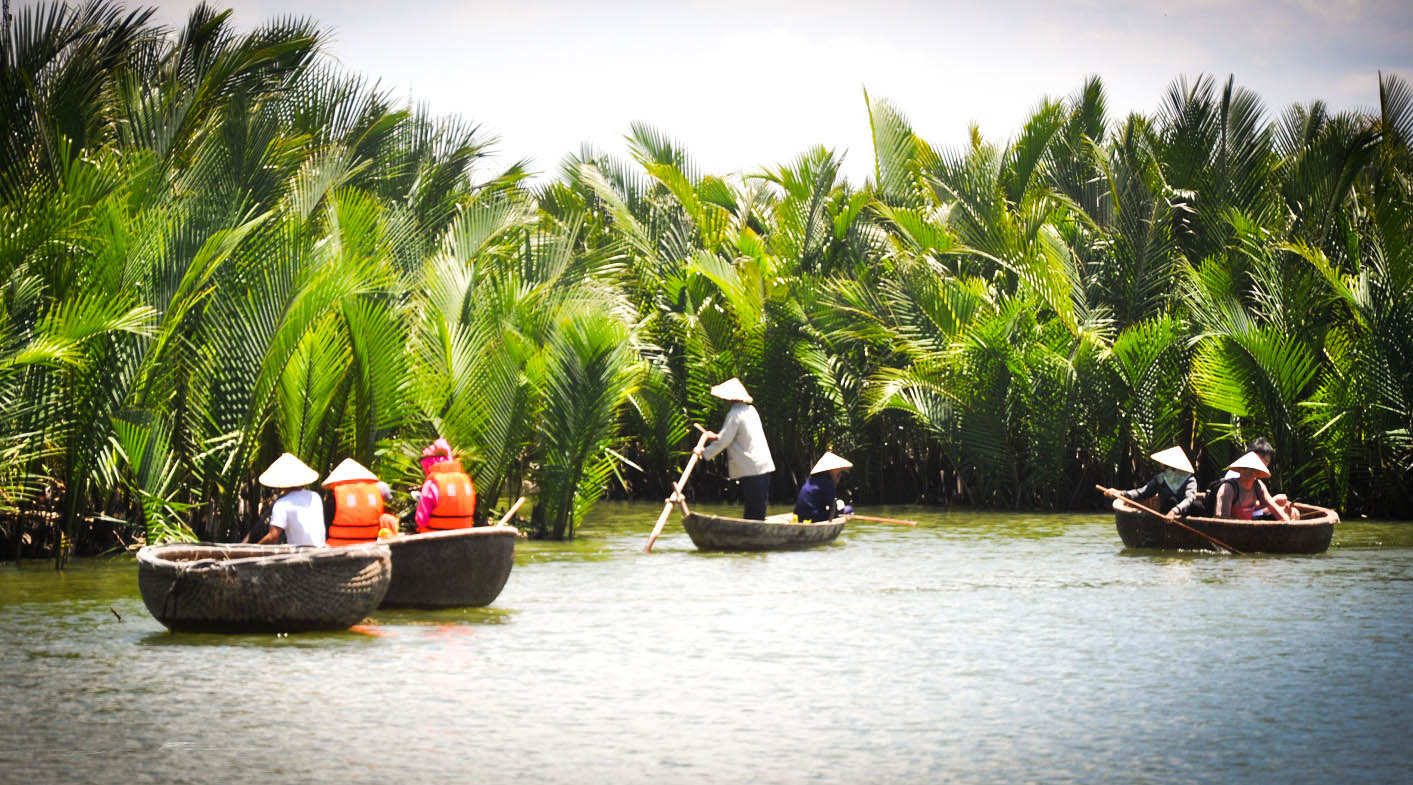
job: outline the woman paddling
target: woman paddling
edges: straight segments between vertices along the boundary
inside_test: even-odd
[[[1192,465],[1181,446],[1174,446],[1153,454],[1149,457],[1166,468],[1142,487],[1119,492],[1123,498],[1139,501],[1156,496],[1158,500],[1157,510],[1171,520],[1191,514],[1198,499],[1198,489]]]
[[[759,414],[752,404],[753,399],[738,378],[734,377],[711,388],[710,394],[732,403],[718,433],[708,432],[704,435],[712,444],[704,448],[698,447],[693,452],[709,461],[725,449],[728,457],[728,477],[739,482],[744,503],[743,518],[749,520],[765,520],[771,475],[775,469]]]

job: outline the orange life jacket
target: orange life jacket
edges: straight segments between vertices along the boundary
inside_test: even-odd
[[[335,484],[330,487],[335,499],[335,511],[328,533],[327,544],[334,546],[376,541],[384,506],[382,496],[374,481],[354,480]]]
[[[431,512],[426,525],[429,530],[442,530],[472,527],[476,498],[474,487],[470,478],[463,470],[461,464],[456,459],[447,459],[431,465],[427,470],[427,477],[435,484],[438,502]]]

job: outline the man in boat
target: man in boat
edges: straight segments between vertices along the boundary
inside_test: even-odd
[[[1284,510],[1280,507],[1260,480],[1269,477],[1270,473],[1265,464],[1255,452],[1247,452],[1226,468],[1237,473],[1237,478],[1222,481],[1215,499],[1215,516],[1240,520],[1254,520],[1257,508],[1263,508],[1269,512],[1272,518],[1283,522],[1291,520]]]
[[[843,471],[853,467],[852,463],[838,455],[827,451],[812,468],[809,477],[800,488],[794,510],[794,514],[799,521],[826,522],[833,519],[838,512],[845,515],[853,513],[852,506],[838,504],[836,488]]]
[[[256,544],[276,544],[283,535],[288,545],[323,546],[326,540],[323,503],[319,495],[305,487],[318,479],[317,472],[286,451],[259,478],[259,482],[267,487],[286,491],[274,503],[271,509],[268,531]]]
[[[1199,511],[1193,508],[1199,501],[1198,487],[1194,474],[1194,468],[1181,446],[1174,446],[1153,454],[1149,457],[1165,468],[1142,487],[1119,492],[1120,497],[1138,501],[1157,496],[1157,510],[1171,520]]]
[[[759,414],[752,404],[753,400],[739,379],[734,377],[711,388],[710,394],[732,403],[718,432],[706,432],[706,436],[712,443],[704,449],[698,448],[693,451],[709,461],[725,449],[728,457],[728,477],[740,483],[744,504],[743,518],[749,520],[765,520],[769,494],[770,478],[775,469]]]
[[[1268,472],[1270,472],[1275,458],[1275,449],[1272,443],[1264,437],[1258,435],[1248,446],[1248,452],[1256,454],[1265,466]],[[1271,495],[1274,504],[1282,509],[1290,520],[1297,520],[1300,516],[1299,511],[1285,493]],[[1240,476],[1237,471],[1228,470],[1222,478],[1222,483],[1236,479]],[[1266,516],[1269,512],[1263,507],[1258,507],[1253,514],[1253,518],[1259,519]],[[1216,488],[1211,493],[1215,499]],[[1260,483],[1265,486],[1264,482]]]
[[[449,442],[440,437],[424,449],[420,462],[426,477],[418,498],[415,516],[417,533],[473,527],[476,496],[472,481],[453,454]]]

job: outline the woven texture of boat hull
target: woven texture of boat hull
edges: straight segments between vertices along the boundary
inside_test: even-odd
[[[377,606],[390,585],[391,561],[387,546],[373,544],[339,548],[316,548],[269,545],[202,544],[149,545],[138,553],[138,581],[144,602],[152,616],[173,631],[208,632],[291,632],[346,629],[362,620]]]
[[[698,549],[706,551],[762,551],[802,549],[826,544],[837,539],[846,521],[838,519],[825,523],[786,523],[766,521],[755,521],[704,515],[693,513],[684,518],[684,527]]]
[[[1333,510],[1311,505],[1300,505],[1302,520],[1288,523],[1240,521],[1197,517],[1183,519],[1184,523],[1245,553],[1302,554],[1322,553],[1328,549],[1338,516]],[[1189,550],[1220,550],[1208,540],[1177,525],[1131,509],[1116,500],[1113,505],[1117,530],[1126,548],[1142,549]]]
[[[382,607],[416,607],[423,608],[485,606],[494,601],[506,584],[514,562],[514,550],[519,531],[509,525],[461,529],[404,536],[385,541],[391,549],[393,572],[391,584],[382,601]]]

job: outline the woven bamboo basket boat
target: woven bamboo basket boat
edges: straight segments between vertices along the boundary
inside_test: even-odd
[[[802,549],[826,544],[836,539],[842,531],[845,521],[841,518],[819,523],[770,520],[759,521],[691,513],[684,517],[683,526],[698,549],[706,551],[766,551]]]
[[[381,543],[337,548],[207,543],[148,546],[138,551],[138,579],[142,597],[150,613],[172,631],[229,632],[286,632],[345,629],[365,618],[378,605],[389,587],[392,570],[389,549]]]
[[[511,526],[487,526],[400,536],[382,541],[391,551],[393,578],[382,603],[382,607],[407,607],[430,608],[488,605],[496,599],[506,583],[512,568],[518,530]]]
[[[1313,505],[1296,503],[1302,517],[1298,520],[1287,522],[1265,520],[1255,521],[1200,517],[1183,517],[1182,522],[1244,553],[1301,554],[1322,553],[1328,549],[1339,517],[1334,510]],[[1126,547],[1174,550],[1220,550],[1212,542],[1166,520],[1137,510],[1116,499],[1113,503],[1117,531]]]

